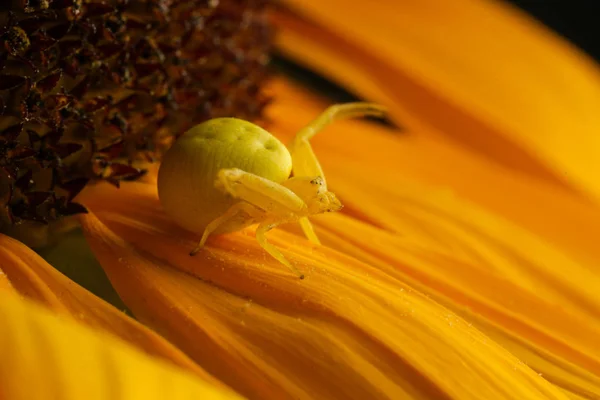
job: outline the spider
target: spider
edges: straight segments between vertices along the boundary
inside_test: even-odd
[[[309,142],[313,136],[335,120],[365,116],[382,117],[386,114],[385,108],[376,104],[357,102],[330,106],[319,116],[296,134],[288,149],[270,133],[255,124],[237,118],[215,118],[195,126],[181,136],[165,154],[159,169],[157,186],[160,201],[167,215],[183,228],[203,235],[198,244],[191,252],[192,257],[201,250],[209,236],[237,231],[257,223],[256,239],[264,250],[303,280],[304,275],[286,259],[279,249],[267,241],[266,233],[281,224],[298,221],[304,233],[311,242],[319,244],[319,240],[308,218],[312,215],[340,210],[343,206],[336,196],[328,190],[324,174]]]

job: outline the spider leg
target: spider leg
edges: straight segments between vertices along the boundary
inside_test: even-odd
[[[222,169],[217,176],[216,187],[236,198],[247,202],[263,210],[272,216],[285,217],[300,217],[306,214],[307,207],[303,200],[295,193],[291,190],[280,184],[236,168]]]
[[[224,169],[219,172],[216,186],[227,193],[262,211],[262,222],[256,230],[256,238],[262,248],[297,275],[304,278],[297,268],[290,264],[279,250],[267,241],[265,233],[280,224],[300,219],[301,221],[305,219],[312,234],[311,240],[317,239],[307,218],[302,218],[307,215],[307,206],[297,194],[283,185],[244,171],[235,169]]]
[[[308,239],[310,241],[313,243],[317,244],[321,244],[320,239],[319,241],[318,237],[314,231],[314,229],[308,217],[303,217],[299,219],[299,221],[300,225],[305,235]]]
[[[308,177],[319,176],[323,179],[326,189],[325,177],[319,162],[309,142],[312,137],[331,123],[337,120],[367,116],[382,117],[386,115],[386,108],[377,104],[361,102],[334,105],[329,107],[320,115],[297,133],[289,148],[292,157],[293,169],[293,175],[298,177],[303,176]]]
[[[289,148],[292,157],[293,169],[292,169],[294,177],[321,177],[323,184],[323,189],[327,190],[325,175],[309,141],[314,135],[336,120],[367,116],[382,117],[386,115],[386,108],[377,104],[360,102],[329,106],[322,114],[297,133]],[[304,233],[311,242],[319,244],[320,242],[314,231],[312,225],[307,217],[302,217],[299,221],[302,229]]]
[[[246,219],[251,218],[255,219],[260,218],[261,211],[250,204],[243,202],[238,202],[230,207],[225,213],[208,224],[204,231],[201,239],[197,246],[190,252],[190,256],[193,256],[199,252],[206,242],[209,236],[220,228],[229,223],[234,222],[238,218]],[[244,225],[242,220],[240,225]]]
[[[304,275],[286,259],[279,249],[267,241],[266,234],[267,232],[277,226],[280,223],[274,222],[262,222],[258,227],[256,231],[256,237],[259,244],[264,250],[277,260],[283,264],[291,270],[295,274],[301,279],[304,279]]]

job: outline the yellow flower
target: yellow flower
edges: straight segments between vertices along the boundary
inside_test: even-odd
[[[62,275],[16,241],[0,238],[0,291],[8,300],[0,305],[0,357],[10,360],[0,371],[0,398],[5,382],[13,382],[9,388],[24,399],[31,388],[15,383],[35,366],[56,373],[45,381],[51,391],[63,386],[85,393],[87,381],[65,381],[68,370],[53,365],[84,367],[77,359],[87,342],[93,349],[85,368],[105,371],[94,378],[133,397],[143,377],[126,373],[138,367],[160,382],[186,381],[182,391],[205,390],[210,394],[265,399],[295,398],[534,399],[600,398],[600,311],[597,238],[600,231],[600,213],[594,200],[600,192],[595,180],[597,109],[600,102],[600,82],[597,67],[551,34],[517,12],[491,1],[475,0],[401,2],[383,0],[373,9],[365,2],[350,6],[340,0],[324,0],[314,4],[288,0],[291,10],[279,9],[272,17],[281,26],[280,49],[365,97],[386,104],[404,131],[360,121],[339,122],[315,138],[314,145],[331,187],[346,206],[343,213],[314,218],[323,247],[308,243],[293,225],[269,234],[271,239],[306,275],[304,282],[293,277],[257,245],[251,229],[210,239],[208,246],[192,259],[188,254],[199,236],[179,229],[162,211],[157,197],[154,171],[142,182],[125,183],[119,190],[104,183],[84,190],[80,199],[92,212],[80,218],[85,236],[117,292],[138,321],[104,303]],[[272,132],[285,141],[326,106],[326,101],[279,77],[269,87],[276,99],[268,111]],[[23,331],[32,333],[14,345],[29,352],[50,342],[54,357],[39,357],[39,365],[13,351],[6,341]],[[8,293],[16,292],[49,306],[55,317]],[[98,363],[105,354],[114,354],[107,365]]]

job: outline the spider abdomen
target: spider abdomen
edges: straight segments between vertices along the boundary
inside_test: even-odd
[[[291,173],[292,163],[290,153],[282,143],[267,131],[250,122],[234,118],[216,118],[195,126],[180,137],[163,157],[158,175],[158,193],[165,212],[182,227],[194,232],[202,232],[208,223],[221,215],[237,201],[215,188],[215,181],[220,170],[226,168],[237,168],[273,181],[279,183],[287,179]]]

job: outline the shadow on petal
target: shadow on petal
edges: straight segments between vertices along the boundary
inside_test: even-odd
[[[122,398],[133,399],[179,399],[236,400],[238,396],[202,380],[198,377],[143,353],[115,337],[60,317],[30,301],[3,293],[0,309],[0,380],[0,398],[15,400],[48,399],[76,400],[84,398],[88,399],[109,400]]]
[[[135,183],[121,186],[118,203],[107,206],[107,199],[116,195],[104,188],[86,199],[86,205],[95,213],[80,217],[88,240],[118,292],[137,317],[179,346],[209,372],[246,396],[263,399],[288,397],[313,398],[461,398],[564,398],[562,393],[506,351],[454,314],[393,277],[353,258],[280,231],[270,233],[271,241],[283,251],[288,259],[307,275],[304,281],[298,280],[259,247],[250,230],[214,238],[195,258],[188,255],[198,237],[178,228],[163,214],[153,186]]]
[[[0,235],[0,264],[7,280],[15,290],[22,295],[46,306],[56,313],[69,315],[81,323],[93,328],[110,332],[131,343],[149,354],[168,360],[177,365],[193,372],[209,382],[219,383],[174,346],[151,330],[81,287],[56,270],[29,248],[21,243],[4,235]]]

